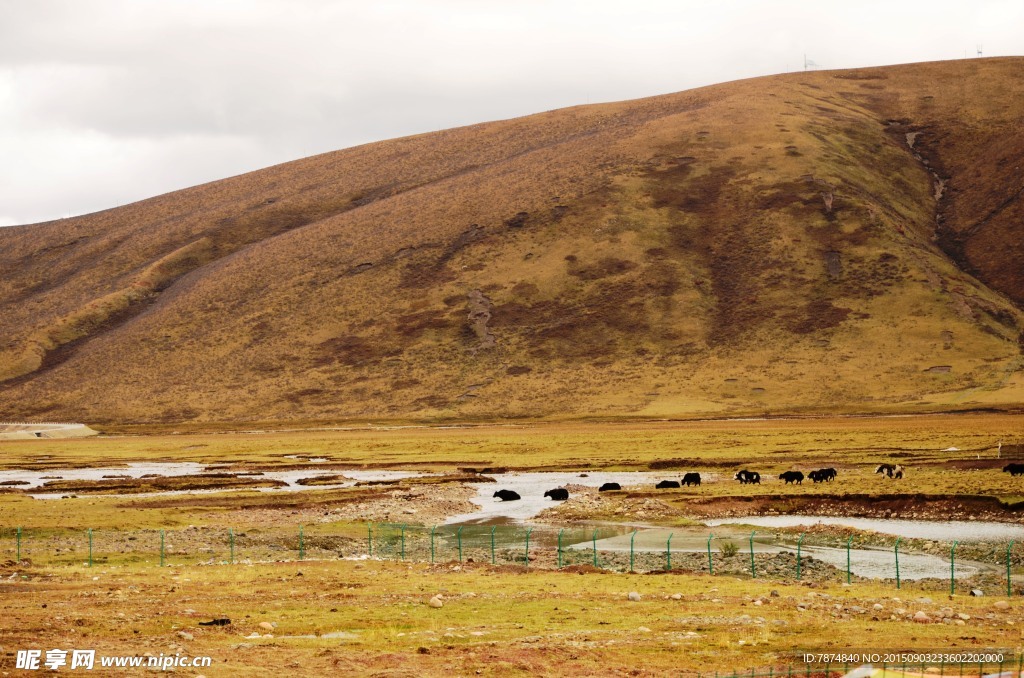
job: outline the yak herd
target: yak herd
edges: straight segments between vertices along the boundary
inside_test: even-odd
[[[673,480],[662,480],[655,485],[655,489],[677,489],[683,486],[701,486],[701,475],[696,472],[686,472],[681,481]],[[837,470],[831,467],[809,471],[806,477],[816,484],[832,482],[837,476]],[[877,466],[874,472],[893,479],[903,479],[905,470],[902,465],[884,463]],[[759,473],[745,469],[735,473],[733,479],[743,484],[760,484],[761,478]],[[779,479],[785,483],[801,485],[806,476],[801,471],[787,471],[779,475]],[[545,498],[549,497],[555,501],[566,501],[569,497],[569,491],[563,488],[555,488],[544,493]],[[502,489],[494,493],[493,497],[507,502],[521,499],[519,494],[511,490]],[[1010,463],[1001,470],[1014,476],[1024,475],[1024,463]],[[620,483],[608,482],[599,487],[599,492],[621,490]]]

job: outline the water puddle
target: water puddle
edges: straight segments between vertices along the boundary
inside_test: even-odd
[[[544,497],[545,491],[569,485],[579,485],[596,489],[605,483],[612,482],[619,483],[623,489],[644,485],[649,488],[661,480],[668,479],[678,480],[681,473],[671,472],[519,472],[486,475],[497,481],[493,483],[471,483],[478,493],[469,500],[481,508],[477,511],[450,517],[445,523],[490,523],[500,519],[520,522],[530,520],[543,510],[559,503]],[[492,495],[502,489],[512,490],[520,494],[521,500],[504,502]],[[702,472],[702,479],[708,483],[718,480],[718,474]]]
[[[648,552],[665,553],[670,536],[672,553],[707,553],[708,535],[680,529],[659,528],[639,530],[634,539],[630,533],[596,540],[598,551],[629,552],[631,538],[635,552]],[[850,570],[853,575],[869,578],[895,578],[895,555],[892,549],[850,549]],[[907,580],[949,577],[950,569],[948,558],[924,554],[899,553],[900,578]],[[801,554],[824,562],[842,571],[847,567],[847,549],[805,545],[801,547]],[[712,557],[718,560],[722,543],[732,541],[739,549],[738,558],[749,554],[749,542],[746,535],[738,534],[717,536],[711,540]],[[755,554],[791,553],[795,555],[797,548],[795,541],[759,541],[755,538],[753,548]],[[955,574],[956,578],[968,578],[977,574],[982,569],[975,564],[958,561]],[[591,550],[594,542],[585,541],[568,547],[579,550]]]
[[[58,499],[64,494],[74,494],[73,490],[63,493],[32,493],[32,489],[40,488],[49,480],[98,481],[112,477],[133,478],[154,475],[169,477],[209,473],[223,473],[223,471],[210,471],[207,465],[191,462],[137,462],[118,467],[61,469],[44,471],[20,469],[0,471],[0,483],[19,483],[10,487],[27,491],[30,496],[39,499]],[[286,483],[285,487],[271,488],[243,488],[267,492],[283,492],[350,487],[359,482],[394,480],[431,475],[413,471],[372,470],[302,469],[291,469],[280,471],[269,470],[246,472],[235,472],[238,476],[277,480]],[[345,479],[335,483],[320,485],[302,485],[297,482],[305,478],[317,478],[339,474]],[[225,489],[191,490],[187,489],[137,494],[131,496],[144,496],[221,492]],[[310,463],[322,463],[320,458],[310,458]]]
[[[709,526],[730,525],[746,525],[777,528],[818,525],[833,525],[877,532],[901,537],[939,541],[959,541],[963,542],[1024,540],[1024,525],[984,521],[934,521],[803,515],[783,515],[779,516],[756,516],[707,520],[703,521]]]

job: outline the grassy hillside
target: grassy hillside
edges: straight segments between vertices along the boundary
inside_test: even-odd
[[[372,418],[643,416],[804,411],[891,411],[1019,406],[1024,400],[1021,346],[1024,296],[1024,222],[1020,197],[1024,186],[1024,59],[1005,58],[773,76],[629,102],[575,108],[362,146],[282,165],[83,217],[0,231],[0,410],[5,416],[131,422]]]

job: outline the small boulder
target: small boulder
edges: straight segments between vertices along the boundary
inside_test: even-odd
[[[433,608],[443,608],[443,601],[441,595],[437,595],[428,600],[428,605]]]
[[[878,603],[877,603],[873,605],[873,609],[876,611],[880,611],[884,609],[884,606]]]
[[[628,600],[634,602],[638,602],[641,600],[641,596],[638,592],[632,591],[634,592],[629,592],[628,596]]]
[[[1001,600],[994,603],[993,607],[1000,610],[1004,610],[1009,609],[1010,605],[1007,601]]]
[[[931,622],[931,618],[923,611],[917,611],[913,617],[913,621],[919,623],[927,623]]]
[[[959,620],[963,620],[965,621],[970,619],[969,615],[964,613],[960,613],[956,615]]]
[[[681,600],[683,596],[679,593],[674,593],[676,594],[672,594],[671,599],[674,600]]]
[[[259,622],[259,628],[264,630],[271,633],[274,629],[274,625],[268,622]]]
[[[177,632],[178,636],[187,641],[191,641],[194,640],[194,636],[190,633],[185,631],[181,631]]]

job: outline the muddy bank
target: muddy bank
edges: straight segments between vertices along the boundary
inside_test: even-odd
[[[163,476],[134,478],[128,477],[106,478],[95,480],[53,480],[31,490],[35,494],[51,493],[130,494],[177,491],[233,489],[270,488],[284,487],[288,484],[282,481],[244,474],[226,474],[187,475],[167,477]]]
[[[982,520],[1008,522],[1017,522],[1024,518],[1024,502],[1004,503],[998,497],[957,495],[891,494],[880,495],[852,494],[851,495],[809,496],[777,495],[763,496],[697,497],[687,500],[685,514],[699,519],[798,514],[807,514],[872,518],[897,518],[919,520]]]

